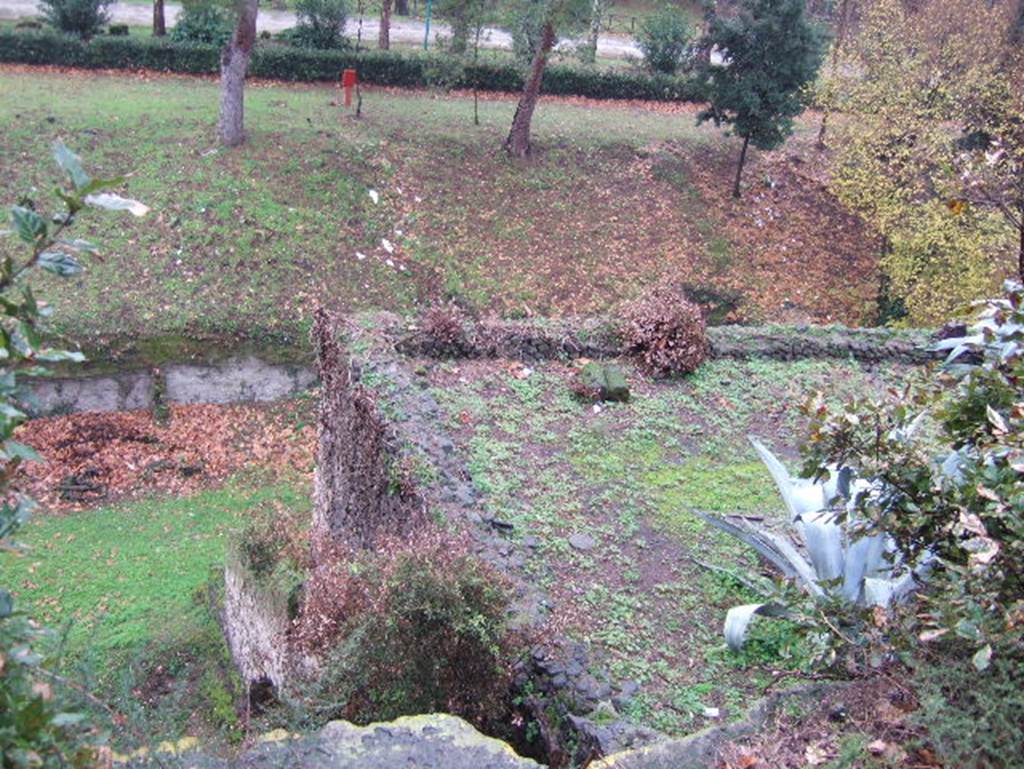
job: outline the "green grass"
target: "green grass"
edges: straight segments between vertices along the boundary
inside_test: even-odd
[[[5,557],[4,582],[13,586],[18,603],[52,627],[67,628],[68,649],[74,656],[88,653],[102,660],[112,657],[126,658],[167,634],[168,629],[187,626],[196,608],[193,596],[223,564],[226,539],[242,526],[253,507],[274,502],[301,510],[309,504],[307,490],[288,485],[249,488],[233,485],[185,498],[155,498],[60,516],[36,515],[19,533],[19,540],[30,548],[22,558]]]
[[[649,183],[631,166],[642,147],[667,141],[697,146],[721,141],[713,128],[696,128],[691,116],[543,101],[534,119],[537,156],[529,165],[510,163],[500,149],[516,103],[510,99],[480,102],[481,126],[473,126],[470,99],[366,90],[361,121],[331,103],[339,96],[331,86],[251,86],[246,93],[247,145],[227,152],[216,145],[218,86],[212,79],[0,72],[0,112],[9,116],[0,163],[9,202],[29,193],[46,207],[57,176],[48,147],[58,137],[78,152],[94,175],[129,174],[126,192],[152,206],[152,215],[140,220],[98,211],[82,219],[78,235],[96,240],[104,251],[71,286],[43,279],[38,292],[53,304],[60,328],[79,337],[111,335],[286,333],[301,338],[317,301],[345,311],[379,307],[406,311],[441,293],[461,292],[480,306],[506,312],[557,312],[604,309],[671,267],[663,252],[691,229],[690,213],[676,208],[653,229],[642,231],[632,214],[674,196],[668,182]],[[381,245],[385,237],[397,247],[392,256]],[[380,192],[380,204],[372,203],[369,190]]]

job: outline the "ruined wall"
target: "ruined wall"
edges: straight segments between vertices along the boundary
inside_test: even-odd
[[[422,520],[426,507],[416,490],[398,438],[380,414],[373,393],[353,381],[351,364],[338,339],[338,324],[325,310],[318,310],[314,319],[313,336],[322,388],[319,416],[319,437],[314,483],[313,539],[326,536],[331,543],[343,543],[363,548],[372,547],[382,536],[402,534]]]
[[[942,354],[929,348],[934,339],[930,330],[874,328],[855,329],[838,326],[710,326],[707,330],[711,358],[768,358],[782,360],[809,358],[855,359],[866,363],[891,362],[918,364],[942,358]],[[467,324],[461,357],[539,360],[587,357],[596,359],[621,357],[629,353],[611,318],[584,317],[514,321],[488,320]],[[415,329],[393,329],[398,350],[405,355],[448,358],[447,352],[426,331]]]
[[[286,635],[290,625],[287,595],[262,582],[240,559],[229,556],[225,568],[225,602],[224,627],[229,649],[243,679],[249,687],[261,682],[269,683],[280,692],[288,678],[289,659]]]

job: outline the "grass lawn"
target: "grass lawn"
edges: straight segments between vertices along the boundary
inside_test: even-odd
[[[605,310],[663,276],[740,296],[740,318],[863,320],[874,289],[873,262],[858,231],[845,234],[829,201],[776,173],[772,187],[760,187],[758,157],[751,166],[749,200],[730,202],[727,182],[735,147],[712,127],[695,127],[694,109],[683,106],[613,106],[578,100],[543,100],[535,117],[537,157],[527,164],[509,162],[499,148],[516,105],[513,98],[480,101],[480,127],[472,125],[472,100],[431,93],[366,90],[361,121],[335,106],[337,92],[328,86],[251,85],[246,94],[248,144],[230,152],[216,146],[217,85],[212,79],[43,71],[11,67],[0,70],[0,113],[9,116],[0,163],[10,201],[27,192],[45,203],[56,176],[48,145],[58,137],[81,154],[96,175],[131,174],[126,190],[154,208],[143,221],[97,213],[83,222],[80,234],[100,241],[105,251],[74,284],[43,281],[36,291],[54,304],[60,328],[76,336],[183,334],[302,334],[317,301],[344,310],[380,307],[404,311],[443,295],[459,295],[485,312],[558,314]]]
[[[18,604],[52,627],[67,629],[67,647],[73,656],[89,655],[101,663],[129,657],[155,642],[167,639],[193,622],[197,606],[193,597],[223,565],[227,536],[241,527],[254,507],[277,503],[299,511],[308,507],[309,491],[304,486],[278,485],[250,488],[240,483],[186,497],[159,497],[78,512],[66,516],[38,514],[19,532],[18,540],[29,548],[22,558],[5,557],[5,583],[13,586]]]
[[[727,653],[720,630],[728,607],[761,599],[732,578],[703,564],[745,574],[761,570],[749,549],[707,525],[692,511],[755,516],[774,526],[783,525],[782,504],[772,480],[745,438],[750,433],[765,439],[795,467],[795,450],[803,434],[798,405],[819,388],[836,398],[873,391],[910,375],[904,366],[873,372],[853,363],[813,361],[788,362],[720,360],[708,363],[683,381],[653,382],[631,370],[632,403],[607,405],[597,411],[572,399],[568,385],[573,369],[559,364],[544,364],[525,379],[515,379],[502,362],[435,363],[428,377],[490,514],[510,523],[531,554],[526,567],[546,590],[553,606],[550,623],[571,637],[585,642],[616,681],[634,680],[642,686],[628,713],[637,721],[672,734],[683,734],[707,724],[705,707],[718,707],[725,719],[739,716],[777,670],[806,665],[806,652],[785,622],[757,622],[743,654]],[[592,548],[574,547],[569,538],[582,534],[593,538]]]

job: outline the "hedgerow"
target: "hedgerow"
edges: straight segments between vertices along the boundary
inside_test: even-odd
[[[221,51],[217,45],[173,41],[167,38],[99,37],[87,41],[50,31],[26,30],[1,30],[0,35],[0,62],[100,69],[152,70],[189,74],[218,74]],[[413,54],[390,51],[311,50],[271,43],[256,46],[250,66],[251,76],[297,82],[336,81],[343,69],[356,68],[361,82],[385,86],[424,87],[431,85],[431,73],[442,54]],[[633,99],[663,101],[702,101],[701,89],[692,79],[628,71],[600,70],[555,64],[544,73],[543,93],[554,95],[575,95],[599,99]],[[466,65],[451,86],[514,93],[523,87],[523,72],[512,62],[482,62]]]

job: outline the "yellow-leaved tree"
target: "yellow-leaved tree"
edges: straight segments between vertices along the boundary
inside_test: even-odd
[[[891,295],[902,305],[911,323],[928,324],[945,320],[969,302],[992,293],[1003,279],[1024,270],[1024,142],[1020,47],[1015,35],[1020,16],[1019,1],[924,0],[909,7],[899,0],[868,0],[862,4],[857,28],[839,53],[840,61],[830,71],[828,88],[844,117],[836,122],[829,144],[835,150],[834,189],[838,197],[875,227],[886,241],[880,264]]]

